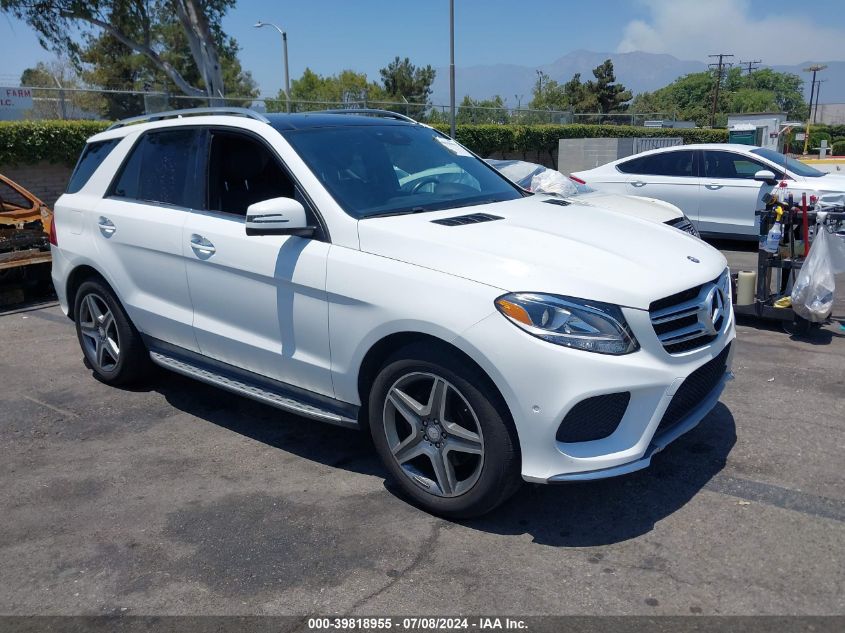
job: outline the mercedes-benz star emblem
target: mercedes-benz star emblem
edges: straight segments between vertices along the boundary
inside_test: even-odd
[[[725,311],[725,299],[722,291],[718,286],[714,286],[708,294],[704,304],[705,314],[710,323],[702,323],[707,329],[710,335],[718,334]]]
[[[700,260],[695,257],[691,256],[687,256],[687,259],[692,262],[695,263],[700,263]]]

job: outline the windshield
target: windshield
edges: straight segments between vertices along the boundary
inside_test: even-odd
[[[756,154],[774,163],[781,168],[785,166],[787,170],[797,175],[805,177],[820,177],[825,175],[825,172],[820,171],[801,162],[770,149],[764,148],[751,149],[752,153]]]
[[[515,186],[456,142],[427,127],[404,125],[368,125],[360,126],[316,128],[284,132],[285,137],[342,208],[353,217],[362,218],[429,211],[517,199],[523,195]]]

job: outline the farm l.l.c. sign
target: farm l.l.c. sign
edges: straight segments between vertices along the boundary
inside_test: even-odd
[[[10,87],[4,87],[0,86],[0,110],[5,110],[9,109],[20,110],[28,109],[33,107],[32,90],[28,88]]]

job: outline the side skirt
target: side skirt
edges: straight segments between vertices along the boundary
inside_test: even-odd
[[[360,428],[358,421],[358,406],[336,400],[229,365],[148,337],[144,337],[152,361],[161,367],[297,415],[349,428]]]

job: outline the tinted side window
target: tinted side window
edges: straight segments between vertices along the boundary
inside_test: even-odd
[[[208,203],[206,207],[209,210],[241,215],[246,215],[247,208],[254,203],[273,198],[282,197],[295,198],[295,184],[274,154],[262,143],[243,134],[212,130],[208,166]]]
[[[92,175],[113,149],[122,139],[114,139],[110,140],[87,144],[82,153],[70,178],[66,191],[68,193],[75,193],[82,189]]]
[[[617,166],[622,173],[650,175],[658,175],[678,177],[693,177],[697,175],[694,170],[694,153],[690,151],[669,151],[640,157],[636,157]]]
[[[204,187],[200,184],[199,171],[200,140],[202,133],[199,129],[177,129],[146,133],[138,142],[125,162],[111,191],[112,196],[152,202],[164,203],[187,208],[202,208]]]
[[[770,168],[743,155],[722,151],[704,151],[704,171],[705,177],[714,178],[745,179],[753,179],[756,172],[765,169],[770,170]]]

